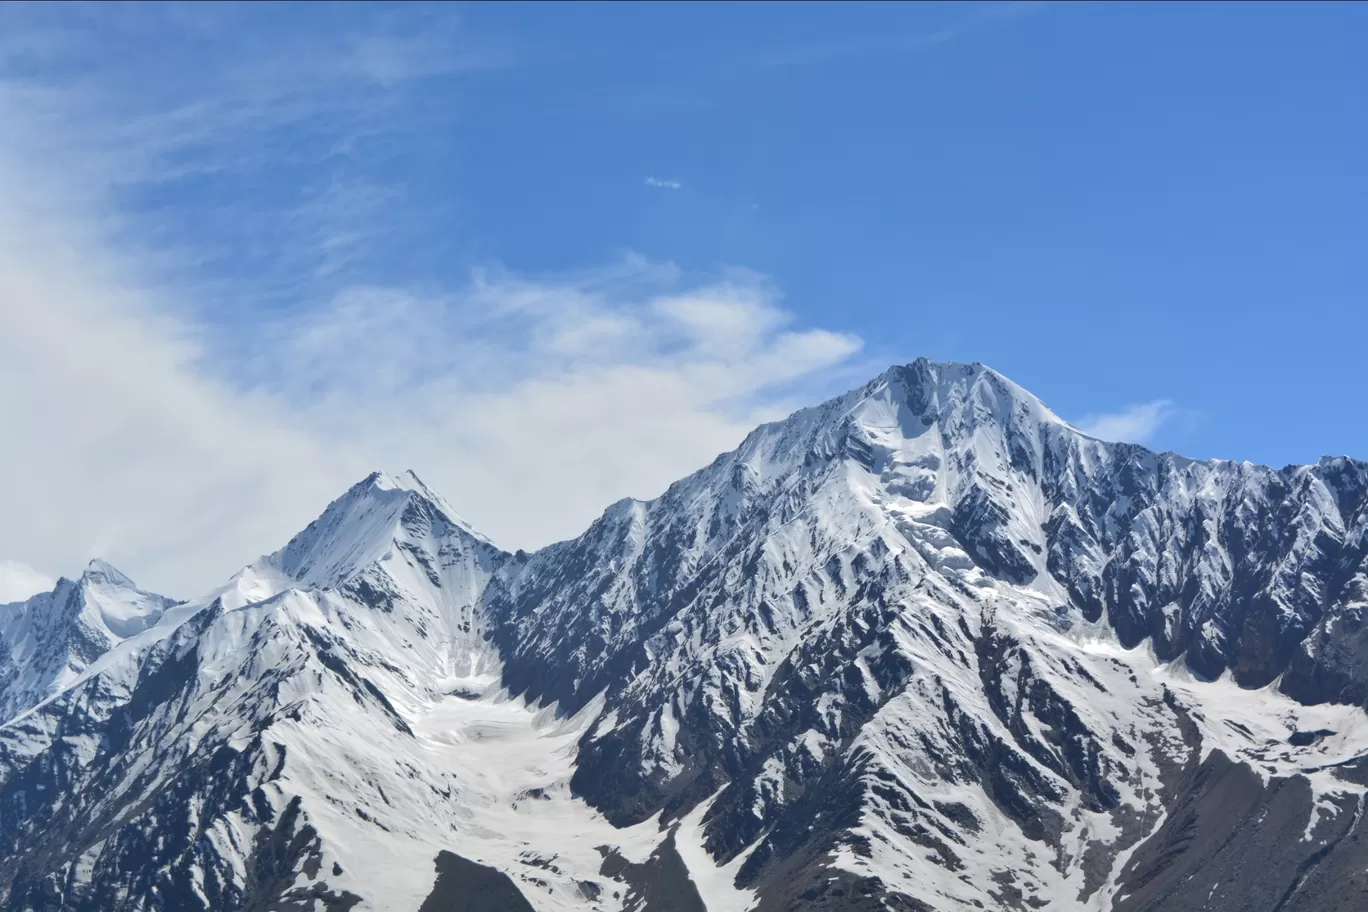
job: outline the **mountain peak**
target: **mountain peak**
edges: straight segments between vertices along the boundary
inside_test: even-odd
[[[85,582],[131,588],[136,588],[135,583],[126,575],[101,558],[94,558],[87,564],[82,574],[81,580]]]
[[[907,405],[921,416],[938,417],[948,412],[957,413],[963,418],[994,418],[1004,424],[1024,417],[1047,424],[1067,425],[1064,421],[1052,412],[1038,397],[997,371],[980,362],[935,362],[923,357],[908,364],[893,366],[876,379],[874,386],[896,388],[905,393]]]
[[[487,538],[478,533],[412,471],[408,470],[396,477],[380,471],[373,472],[331,503],[324,512],[272,558],[287,575],[308,585],[323,586],[337,585],[392,551],[397,539],[407,537],[404,524],[416,521],[422,523],[420,516],[438,515],[462,534],[490,549],[494,548]]]
[[[410,491],[420,496],[434,505],[451,521],[467,534],[483,543],[493,545],[492,541],[477,530],[456,511],[447,500],[421,480],[412,469],[407,469],[391,482],[401,489]]]
[[[140,634],[156,624],[176,601],[138,588],[130,579],[104,560],[91,560],[78,580],[60,579],[53,590],[35,595],[24,602],[6,606],[0,613],[0,724],[76,681],[88,666],[123,641]]]
[[[380,470],[375,470],[349,489],[342,497],[330,504],[329,509],[349,498],[367,496],[372,492],[400,492],[415,495],[430,503],[467,534],[487,544],[493,543],[476,529],[455,510],[445,498],[428,485],[411,469],[406,469],[396,477]]]

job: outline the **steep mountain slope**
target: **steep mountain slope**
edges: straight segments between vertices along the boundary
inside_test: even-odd
[[[376,473],[352,488],[281,550],[256,562],[206,597],[170,607],[144,629],[116,643],[0,728],[0,906],[16,909],[258,909],[441,908],[474,877],[480,889],[535,895],[538,909],[618,909],[662,883],[693,892],[676,851],[653,826],[622,832],[569,793],[576,743],[593,711],[573,719],[506,697],[476,599],[506,555],[470,529],[411,473],[395,479]]]
[[[1103,888],[1129,849],[1163,813],[1162,784],[1178,781],[1192,748],[1225,742],[1201,726],[1184,736],[1184,717],[1219,718],[1203,705],[1216,691],[1190,690],[1187,705],[1162,684],[1164,676],[1231,677],[1256,688],[1274,682],[1302,701],[1362,700],[1361,652],[1351,640],[1365,604],[1365,465],[1341,459],[1282,471],[1224,462],[1204,463],[1090,439],[1053,416],[1033,397],[985,367],[921,362],[889,371],[866,387],[753,433],[741,446],[652,502],[616,504],[587,534],[503,569],[486,596],[513,689],[573,710],[603,693],[606,715],[582,746],[574,786],[618,824],[681,813],[724,787],[708,814],[707,845],[722,861],[746,855],[740,880],[776,900],[852,907],[857,893],[870,902],[1005,904],[1036,901],[1105,903]],[[1316,744],[1289,753],[1280,772],[1344,759],[1357,743]],[[1275,740],[1307,710],[1272,693],[1264,703]],[[833,858],[854,874],[835,881],[818,861]],[[1358,721],[1355,709],[1332,725],[1341,732]],[[1098,654],[1095,641],[1122,647]],[[532,661],[554,651],[560,662]]]
[[[376,474],[354,487],[281,551],[260,560],[210,596],[171,609],[145,631],[117,644],[60,691],[0,729],[0,896],[8,908],[351,908],[364,896],[372,908],[418,908],[434,886],[434,861],[453,848],[519,869],[560,907],[580,907],[594,893],[602,857],[591,844],[570,843],[556,862],[531,851],[528,835],[550,834],[551,848],[597,826],[607,846],[629,841],[567,792],[576,722],[499,698],[496,668],[473,603],[503,554],[468,528],[412,475],[396,480]],[[113,669],[133,669],[128,690],[110,697],[103,682]]]
[[[114,646],[154,625],[174,601],[138,589],[132,581],[104,561],[91,561],[79,580],[60,580],[53,592],[40,594],[23,602],[0,606],[0,719],[5,721],[65,688],[92,663]]]
[[[141,592],[108,567],[0,613],[0,700],[0,907],[19,909],[496,908],[585,909],[1350,909],[1364,904],[1368,664],[1368,465],[1343,458],[1287,469],[1191,460],[1085,437],[1005,378],[981,366],[919,362],[892,369],[860,389],[757,430],[738,448],[649,502],[618,502],[582,536],[532,554],[507,555],[479,536],[416,477],[372,475],[347,492],[296,538],[206,597],[179,605]]]

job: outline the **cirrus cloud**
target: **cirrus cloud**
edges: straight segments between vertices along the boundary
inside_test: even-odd
[[[517,54],[476,41],[453,19],[430,23],[427,12],[403,10],[369,21],[367,9],[338,8],[346,27],[252,28],[256,8],[167,5],[112,17],[99,8],[6,7],[0,14],[0,152],[0,425],[5,431],[6,482],[0,485],[0,556],[51,575],[76,573],[91,557],[106,557],[144,586],[178,596],[195,595],[286,540],[351,483],[375,468],[417,470],[485,533],[506,546],[530,548],[579,533],[610,501],[649,496],[738,442],[754,424],[786,412],[796,387],[820,384],[862,347],[858,337],[797,324],[770,282],[740,270],[698,275],[630,254],[575,272],[530,276],[490,264],[411,279],[403,255],[432,241],[434,209],[415,215],[400,172],[369,167],[402,139],[431,135],[431,108],[407,103],[420,85],[444,101],[460,97],[471,74],[516,64]],[[165,67],[183,70],[185,79],[165,80]]]
[[[103,555],[148,587],[186,596],[202,590],[303,527],[331,497],[372,468],[414,468],[450,498],[475,525],[508,547],[533,547],[576,534],[607,504],[624,496],[648,496],[737,443],[755,423],[781,415],[789,385],[839,365],[862,346],[855,336],[795,326],[772,286],[750,275],[690,279],[664,264],[632,259],[575,275],[532,279],[497,270],[477,273],[453,289],[349,285],[324,301],[251,326],[241,338],[224,339],[165,299],[173,291],[141,276],[145,264],[88,230],[92,221],[50,214],[38,223],[0,205],[0,420],[6,428],[7,483],[0,486],[0,553],[56,573],[71,573],[90,558]]]

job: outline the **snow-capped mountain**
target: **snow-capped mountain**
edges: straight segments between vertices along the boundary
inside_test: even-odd
[[[107,565],[0,613],[0,902],[12,909],[763,909],[1349,910],[1368,906],[1363,806],[1368,785],[1368,464],[1340,458],[1284,469],[1186,458],[1089,438],[985,366],[920,362],[891,369],[864,387],[765,427],[655,500],[616,503],[580,537],[530,554],[499,551],[413,475],[367,477],[293,540],[206,596],[180,605],[142,592]]]
[[[66,689],[92,663],[116,645],[154,625],[173,601],[138,589],[131,580],[102,560],[91,561],[78,581],[61,579],[52,592],[39,594],[23,602],[0,606],[0,719],[9,720],[20,711]]]

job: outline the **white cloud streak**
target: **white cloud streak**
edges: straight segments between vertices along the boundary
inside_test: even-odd
[[[778,416],[784,385],[839,364],[861,347],[858,338],[819,330],[793,330],[772,289],[746,276],[689,286],[660,266],[636,261],[577,277],[532,281],[509,275],[478,275],[461,288],[430,294],[385,287],[350,287],[323,306],[274,325],[263,325],[256,384],[244,389],[221,379],[194,326],[166,316],[148,290],[129,284],[104,249],[82,249],[63,257],[23,241],[26,226],[0,215],[0,421],[6,429],[6,483],[0,486],[0,552],[57,572],[69,572],[93,556],[105,556],[146,584],[183,596],[204,588],[301,528],[332,497],[372,468],[413,468],[441,490],[482,530],[509,546],[531,547],[576,534],[607,504],[623,496],[649,496],[736,443],[757,422]]]
[[[11,560],[0,560],[0,605],[25,600],[31,596],[52,589],[55,584],[55,580],[22,563]]]
[[[1168,400],[1157,400],[1128,406],[1116,412],[1089,416],[1080,420],[1076,426],[1086,434],[1104,440],[1142,444],[1150,441],[1153,436],[1176,412],[1175,404]]]
[[[978,6],[966,15],[936,30],[921,33],[872,35],[862,38],[789,46],[766,51],[754,58],[753,63],[767,69],[823,65],[842,60],[881,54],[902,54],[924,51],[955,41],[975,32],[1040,12],[1049,5],[1045,0],[1014,0],[1014,2],[989,2]]]
[[[91,557],[104,557],[150,588],[185,598],[202,591],[299,530],[341,491],[373,469],[416,469],[480,529],[508,547],[533,547],[579,533],[607,504],[624,496],[648,497],[737,443],[755,423],[781,415],[795,386],[819,380],[861,348],[857,337],[794,325],[772,285],[745,272],[690,278],[670,265],[629,257],[575,274],[529,278],[491,267],[437,286],[361,280],[351,259],[378,206],[391,208],[399,189],[343,181],[284,211],[248,208],[222,221],[248,216],[249,231],[268,226],[272,258],[206,273],[193,268],[216,255],[200,236],[166,238],[148,230],[158,217],[129,207],[129,192],[316,160],[388,124],[394,86],[448,72],[502,64],[503,56],[469,52],[441,29],[400,28],[240,59],[186,95],[116,72],[91,80],[82,55],[140,27],[137,16],[189,16],[189,31],[215,35],[221,24],[197,19],[197,7],[156,7],[99,27],[99,36],[26,25],[0,30],[29,59],[75,56],[84,80],[32,79],[0,69],[0,464],[0,558],[37,569],[23,580],[75,574]],[[245,330],[231,324],[238,305],[261,291],[282,302],[269,319],[254,311]],[[42,9],[0,9],[0,27],[20,17],[47,15]],[[213,7],[206,16],[239,16],[238,9]]]
[[[856,337],[792,326],[772,287],[744,273],[691,283],[668,266],[630,259],[576,275],[533,280],[489,270],[452,289],[345,285],[324,302],[258,326],[244,346],[224,352],[183,300],[197,290],[167,282],[155,256],[112,241],[120,213],[92,198],[40,192],[54,175],[34,161],[0,155],[0,427],[4,428],[4,478],[0,488],[0,556],[69,576],[94,556],[106,557],[146,586],[184,597],[205,589],[302,528],[333,497],[373,468],[413,468],[444,493],[481,529],[509,547],[533,547],[576,534],[609,503],[624,496],[649,496],[736,443],[756,422],[778,416],[786,385],[838,364],[861,346]]]
[[[646,186],[664,189],[674,190],[678,190],[682,188],[682,183],[676,180],[653,177],[646,177],[643,182]]]

